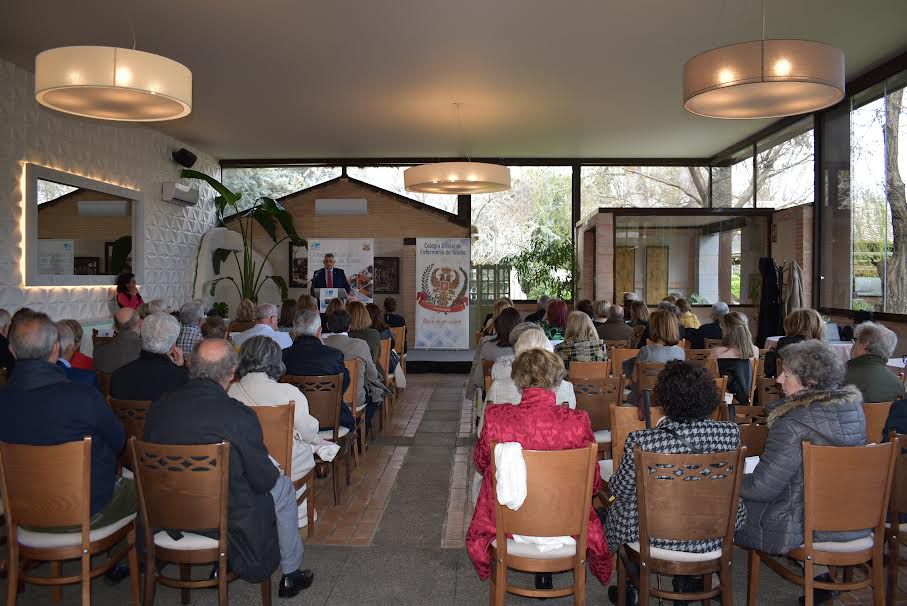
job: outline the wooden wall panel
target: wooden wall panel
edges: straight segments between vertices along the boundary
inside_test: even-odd
[[[645,274],[646,278],[645,289],[645,299],[648,304],[656,304],[667,296],[668,288],[668,258],[669,252],[667,247],[655,246],[646,247],[646,267]]]
[[[615,247],[615,291],[614,295],[615,301],[622,298],[624,292],[635,292],[635,283],[636,247]]]

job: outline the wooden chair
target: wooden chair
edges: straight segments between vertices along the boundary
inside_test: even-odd
[[[5,367],[0,367],[0,386],[4,385],[6,384],[8,380],[9,372],[7,368]]]
[[[757,385],[757,377],[761,376],[760,369],[760,363],[764,369],[764,363],[761,358],[751,358],[752,365],[751,384],[749,394],[749,401],[751,405],[753,404]]]
[[[712,355],[710,349],[687,349],[685,352],[685,361],[693,365],[705,368],[713,378],[717,378],[719,375],[717,361]]]
[[[740,433],[741,443],[747,448],[747,456],[761,456],[764,452],[765,443],[767,439],[768,431],[767,425],[761,424],[747,424],[738,426]]]
[[[549,451],[524,450],[522,454],[526,464],[527,496],[522,506],[515,511],[503,506],[495,499],[495,517],[497,537],[491,544],[493,558],[491,576],[489,580],[489,605],[503,606],[506,593],[537,598],[548,598],[574,595],[576,604],[585,605],[586,581],[586,556],[589,513],[596,462],[596,446],[591,444],[587,447],[571,450]],[[571,587],[543,590],[509,584],[507,574],[509,569],[533,573],[548,573],[573,570],[574,583]],[[506,537],[513,534],[536,536],[576,536],[576,545],[544,553],[532,545],[520,544]],[[490,473],[493,480],[493,490],[496,491],[495,466],[492,460]]]
[[[721,404],[726,406],[726,402],[725,397],[727,393],[728,376],[722,376],[714,379],[719,395],[721,399]],[[725,418],[727,419],[722,420],[729,420],[729,418]]]
[[[92,343],[93,349],[110,342],[115,339],[115,336],[101,336],[99,329],[92,329]]]
[[[774,378],[759,377],[757,389],[758,404],[764,407],[785,396],[781,387]]]
[[[857,447],[812,446],[808,441],[803,442],[804,544],[784,556],[803,565],[802,576],[769,555],[756,550],[749,550],[747,605],[756,606],[761,561],[785,579],[804,588],[806,606],[813,606],[813,589],[848,591],[872,587],[874,604],[881,606],[885,597],[883,555],[885,522],[897,453],[892,443]],[[858,581],[829,582],[815,581],[814,566],[819,565],[834,567],[864,566],[871,563],[871,575]],[[814,543],[814,531],[851,531],[872,528],[872,535],[847,542]]]
[[[357,357],[353,359],[344,361],[344,363],[350,377],[350,381],[347,389],[343,395],[343,402],[347,404],[350,408],[356,421],[356,425],[358,429],[359,445],[359,452],[357,456],[354,450],[354,462],[358,467],[360,460],[364,462],[366,447],[366,429],[365,425],[366,405],[356,406],[356,400],[358,392],[359,382],[359,375],[358,370],[360,361]]]
[[[96,370],[95,372],[97,379],[98,383],[98,387],[100,391],[105,398],[110,398],[110,390],[111,384],[112,374]]]
[[[627,578],[640,590],[640,604],[650,604],[650,596],[672,600],[704,601],[720,596],[721,604],[733,604],[731,565],[736,517],[746,449],[708,454],[663,454],[643,451],[637,446],[634,450],[640,541],[620,546],[617,567],[618,605],[625,606]],[[650,574],[705,576],[704,591],[692,593],[678,593],[651,586]],[[657,548],[651,545],[651,537],[684,541],[721,538],[721,548],[712,552],[698,554]],[[719,587],[712,588],[712,573],[719,573]]]
[[[292,479],[292,465],[293,459],[292,452],[294,441],[295,401],[291,401],[286,405],[256,406],[251,407],[258,417],[263,434],[263,439],[269,453],[278,463],[284,471],[286,476]],[[296,492],[305,485],[306,491],[296,499],[297,505],[301,505],[306,499],[308,524],[307,529],[308,536],[312,537],[315,531],[314,508],[314,468],[304,476],[292,482]]]
[[[570,363],[570,367],[568,373],[568,379],[572,382],[575,380],[579,380],[599,378],[606,378],[610,376],[610,360],[599,362],[585,362],[575,361]]]
[[[129,564],[132,601],[139,603],[139,570],[136,548],[135,513],[102,528],[90,529],[91,461],[91,438],[87,437],[80,441],[51,446],[37,446],[0,443],[0,491],[3,497],[9,543],[8,554],[7,606],[15,606],[20,582],[54,587],[53,594],[54,601],[60,602],[62,585],[81,583],[81,603],[85,606],[91,604],[91,580],[104,574],[126,556]],[[50,575],[34,576],[23,572],[21,564],[23,560],[51,562]],[[78,560],[82,566],[78,575],[62,576],[62,563],[67,560]],[[106,552],[109,557],[96,567],[92,567],[92,556]],[[79,530],[62,533],[45,531],[63,527],[73,527]],[[123,542],[119,550],[112,550]]]
[[[723,339],[713,339],[705,338],[704,341],[704,347],[707,349],[722,345]]]
[[[692,344],[690,340],[686,339],[680,339],[680,340],[677,344],[677,346],[682,348],[682,349],[686,350],[690,349],[690,348]]]
[[[251,328],[255,325],[256,321],[249,321],[243,322],[234,320],[229,323],[227,330],[227,334],[235,332],[243,332]]]
[[[487,395],[490,389],[490,387],[493,381],[492,377],[488,376],[487,376],[483,378],[484,382],[484,391],[486,395]]]
[[[307,398],[310,414],[318,420],[321,438],[333,441],[341,446],[341,450],[331,462],[326,462],[316,458],[316,466],[331,466],[335,506],[339,501],[340,487],[338,473],[341,456],[346,460],[346,485],[351,485],[352,445],[354,438],[349,429],[339,424],[343,374],[337,375],[307,376],[284,375],[280,381],[295,385]]]
[[[485,336],[483,331],[479,330],[474,333],[475,343],[477,347],[479,346],[483,337],[484,336]]]
[[[863,408],[866,424],[867,443],[877,443],[882,442],[883,438],[884,427],[888,417],[893,401],[888,402],[864,403]]]
[[[611,424],[613,471],[616,471],[624,455],[625,443],[629,434],[646,428],[644,421],[639,420],[636,407],[618,406],[612,406],[610,411],[611,415]],[[650,412],[653,427],[664,416],[663,409],[654,406]]]
[[[611,435],[610,406],[619,404],[623,394],[623,377],[611,378],[606,376],[599,378],[576,379],[572,381],[578,410],[587,411],[598,446],[599,458],[610,458],[611,442]]]
[[[634,357],[639,353],[639,349],[633,349],[629,348],[625,349],[620,349],[616,348],[610,351],[610,355],[611,367],[613,376],[617,377],[623,375],[623,362]]]
[[[406,325],[399,327],[392,327],[390,330],[393,336],[394,344],[394,349],[397,353],[399,358],[399,362],[404,373],[406,370],[406,355],[405,351],[406,337]]]
[[[606,348],[609,352],[613,349],[617,348],[620,349],[624,349],[631,348],[634,340],[631,336],[631,338],[621,340],[607,339],[604,340]]]
[[[765,424],[767,421],[767,414],[764,406],[752,405],[750,406],[734,405],[734,421],[739,424]]]
[[[754,372],[753,377],[753,385],[757,385],[757,380],[765,376],[764,371],[764,358],[760,353],[760,357],[756,360]],[[752,402],[752,396],[751,399]]]
[[[643,410],[644,418],[649,419],[649,411],[652,406],[658,406],[652,397],[652,393],[657,382],[657,378],[660,372],[665,368],[666,364],[656,363],[637,363],[635,366],[635,381],[638,397],[643,398]],[[647,423],[648,428],[652,426],[652,424]]]
[[[227,584],[239,576],[228,568],[228,515],[230,444],[226,442],[204,445],[162,445],[137,440],[133,437],[129,441],[129,448],[136,463],[135,474],[143,527],[157,532],[145,532],[145,582],[143,606],[154,606],[156,584],[181,589],[181,603],[189,604],[190,590],[216,587],[218,591],[218,605],[224,606],[228,604]],[[219,573],[215,579],[191,580],[191,565],[218,564]],[[180,579],[164,575],[158,566],[158,562],[177,563],[180,570]],[[260,583],[263,606],[269,606],[271,601],[271,577]],[[219,538],[215,539],[199,533],[217,528]],[[166,530],[182,531],[182,539],[174,540]]]
[[[132,400],[116,399],[107,397],[108,404],[123,426],[128,440],[131,436],[141,440],[144,436],[144,427],[146,415],[151,404],[151,400]],[[130,453],[128,448],[124,448],[123,452],[119,455],[118,465],[121,469],[128,467],[134,468]],[[131,476],[132,474],[124,471],[124,475]]]
[[[900,544],[907,541],[907,523],[900,523],[901,515],[907,512],[907,455],[905,451],[907,447],[907,434],[897,434],[892,431],[888,440],[895,445],[896,455],[895,472],[889,507],[889,524],[886,524],[886,538],[889,546],[888,579],[886,586],[886,605],[894,606],[897,589]]]
[[[383,339],[380,341],[379,358],[379,364],[384,377],[385,385],[390,389],[390,393],[386,395],[383,403],[381,409],[383,424],[388,424],[393,415],[393,410],[396,403],[396,389],[394,376],[390,371],[390,354],[391,348],[390,339]]]

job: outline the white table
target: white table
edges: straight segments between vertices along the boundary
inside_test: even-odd
[[[852,342],[844,341],[826,341],[832,348],[837,357],[844,363],[845,363],[849,360],[852,346]],[[773,349],[776,348],[781,336],[771,336],[766,339],[766,347]]]

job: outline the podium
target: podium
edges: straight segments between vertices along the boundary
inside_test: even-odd
[[[347,299],[349,296],[345,289],[339,288],[314,288],[314,295],[319,301],[319,309],[322,314],[326,312],[327,305],[331,300],[336,298]]]

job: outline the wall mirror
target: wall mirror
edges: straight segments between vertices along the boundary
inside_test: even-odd
[[[141,283],[143,274],[141,193],[134,190],[32,164],[26,164],[26,285],[113,285],[116,276],[123,271],[134,272]]]

